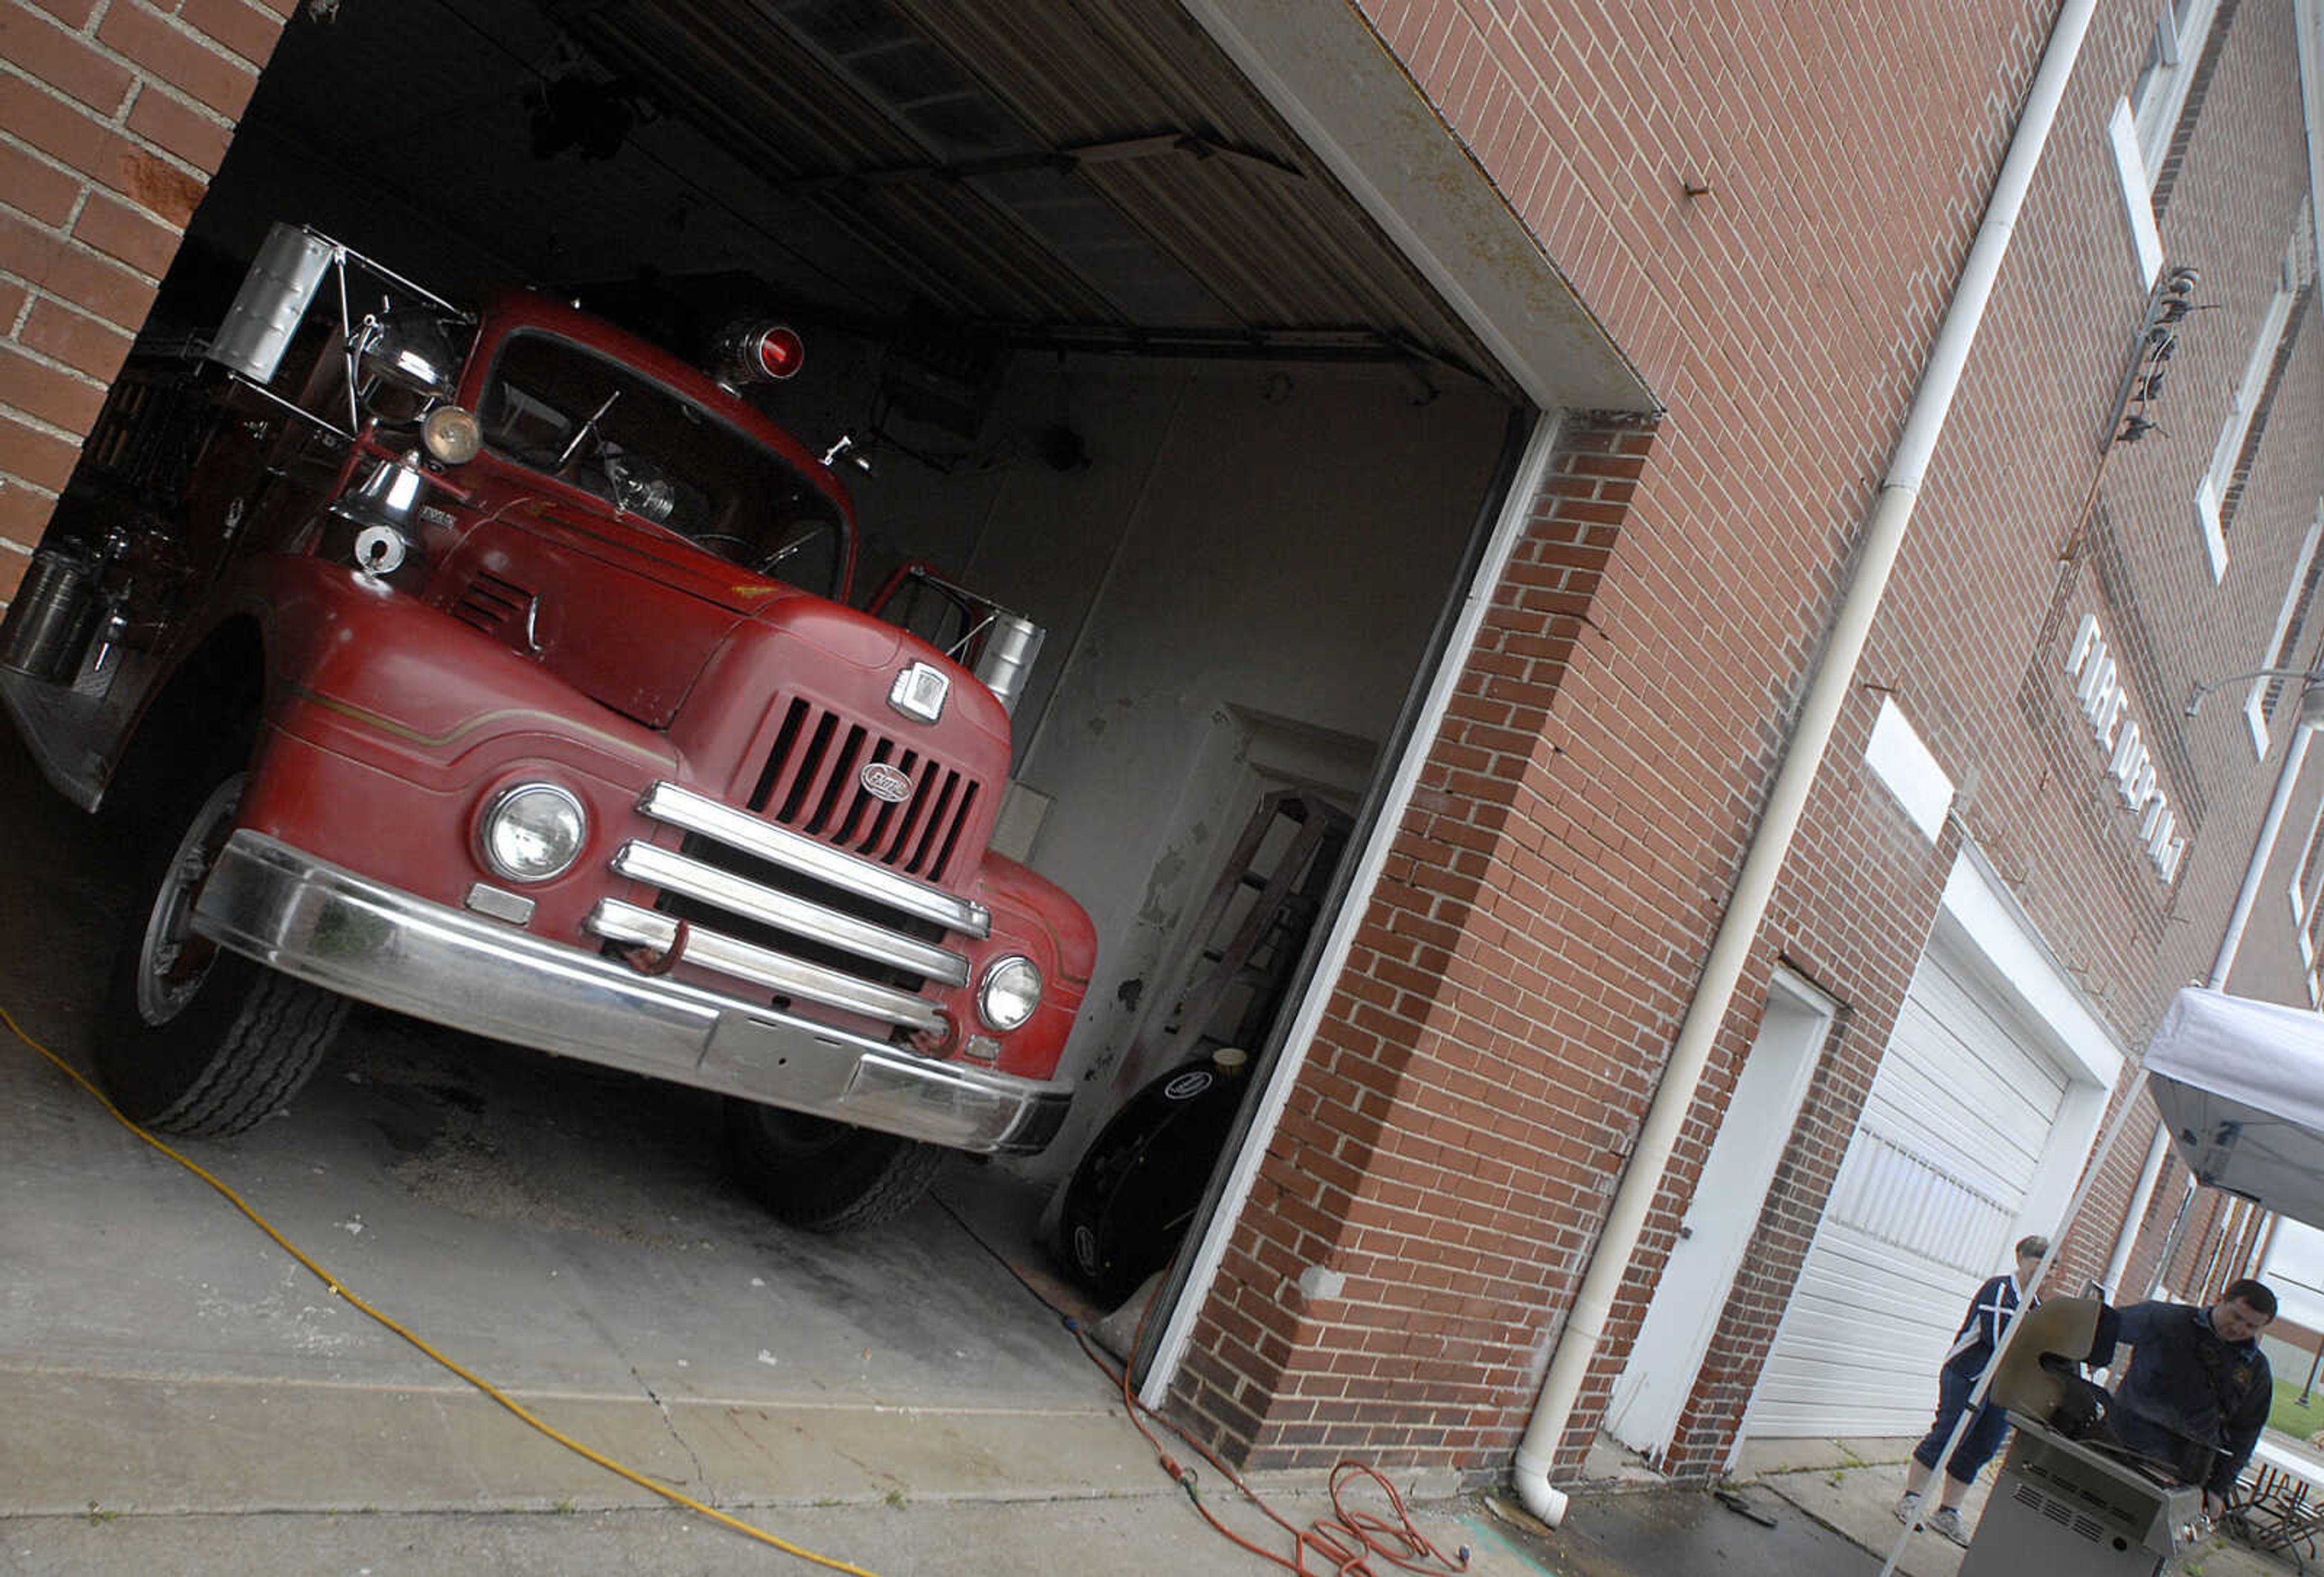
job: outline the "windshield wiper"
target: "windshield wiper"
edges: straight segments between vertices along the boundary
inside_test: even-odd
[[[553,473],[560,476],[575,463],[585,445],[595,438],[598,425],[620,399],[623,390],[617,388],[608,394],[604,401],[581,424],[557,459]]]

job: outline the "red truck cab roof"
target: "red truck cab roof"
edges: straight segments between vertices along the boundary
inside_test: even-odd
[[[678,395],[780,456],[833,504],[844,526],[844,560],[838,578],[838,602],[850,599],[855,556],[855,512],[852,499],[837,476],[792,434],[702,369],[654,345],[585,311],[537,292],[512,290],[493,298],[481,316],[476,340],[456,392],[458,404],[478,410],[495,362],[511,337],[528,332],[553,335],[668,387]]]

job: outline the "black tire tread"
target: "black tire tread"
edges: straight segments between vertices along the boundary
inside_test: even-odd
[[[882,1167],[876,1181],[844,1207],[818,1213],[812,1221],[795,1221],[792,1224],[822,1233],[839,1233],[880,1226],[903,1214],[924,1196],[948,1157],[949,1151],[935,1146],[908,1141]]]
[[[140,938],[145,918],[141,914],[115,962],[96,1062],[100,1080],[121,1113],[153,1130],[191,1138],[226,1138],[244,1131],[284,1106],[319,1066],[352,1004],[334,992],[269,969],[247,956],[221,949],[197,996],[171,1020],[157,1027],[144,1022],[135,1006]],[[244,730],[220,727],[207,766],[181,773],[168,797],[155,795],[143,839],[145,869],[137,889],[143,907],[152,904],[188,820],[218,782],[239,767]]]
[[[820,1234],[835,1234],[877,1227],[900,1216],[922,1198],[953,1152],[945,1148],[869,1130],[852,1130],[837,1152],[822,1155],[804,1166],[775,1153],[761,1137],[752,1102],[731,1097],[727,1108],[728,1152],[738,1182],[768,1211],[787,1224]]]
[[[261,967],[233,1025],[220,1041],[215,1056],[185,1093],[145,1123],[154,1130],[185,1137],[222,1138],[244,1132],[281,1107],[300,1090],[319,1065],[349,1010],[349,1001],[320,988]]]

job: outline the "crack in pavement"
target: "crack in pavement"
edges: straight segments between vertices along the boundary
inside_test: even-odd
[[[633,1364],[629,1370],[641,1388],[658,1409],[671,1436],[687,1453],[693,1465],[692,1482],[707,1488],[706,1473],[699,1456],[677,1425],[671,1410],[650,1384],[646,1381]]]

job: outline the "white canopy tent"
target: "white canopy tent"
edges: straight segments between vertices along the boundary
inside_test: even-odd
[[[2262,1002],[2190,987],[2180,991],[2145,1055],[2144,1069],[2174,1145],[2198,1180],[2297,1220],[2324,1227],[2324,1016],[2313,1010]]]

